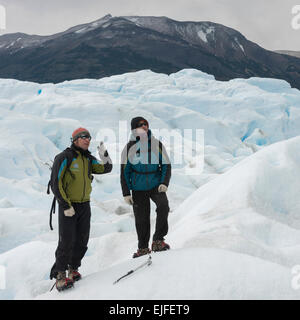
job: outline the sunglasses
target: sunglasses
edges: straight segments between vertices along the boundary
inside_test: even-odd
[[[138,122],[137,128],[139,128],[145,125],[146,126],[148,126],[148,123],[146,122],[140,122],[139,124]]]
[[[86,139],[91,140],[91,136],[89,135],[80,135],[79,138],[86,140]]]

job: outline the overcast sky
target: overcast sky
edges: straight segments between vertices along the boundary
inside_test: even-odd
[[[291,22],[293,18],[292,9],[296,4],[300,5],[300,0],[52,0],[48,1],[36,0],[0,0],[0,4],[6,8],[6,29],[0,32],[5,33],[22,32],[30,34],[48,35],[65,30],[72,26],[96,20],[109,13],[115,16],[133,15],[148,16],[166,16],[176,20],[185,21],[210,21],[231,27],[239,31],[248,39],[257,43],[264,48],[271,50],[279,49],[300,51],[300,29],[296,30],[292,28]]]

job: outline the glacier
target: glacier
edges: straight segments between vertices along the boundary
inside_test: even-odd
[[[0,116],[2,136],[0,143],[1,164],[0,171],[0,266],[4,266],[6,273],[5,289],[0,289],[0,299],[300,299],[300,293],[293,285],[292,267],[300,263],[300,223],[298,193],[299,188],[300,92],[283,80],[254,78],[216,81],[213,76],[194,69],[186,69],[170,75],[158,74],[148,70],[123,74],[97,80],[81,79],[55,84],[41,84],[0,78]],[[119,180],[119,166],[116,159],[112,173],[101,177],[95,176],[92,195],[92,221],[89,248],[80,269],[84,278],[71,290],[62,295],[55,291],[49,292],[52,285],[49,276],[57,243],[57,216],[53,217],[54,231],[50,231],[48,223],[52,197],[46,194],[50,171],[48,166],[58,152],[69,146],[71,133],[79,126],[87,127],[93,136],[90,149],[96,157],[96,146],[106,132],[115,132],[116,136],[127,134],[131,118],[139,115],[148,119],[151,129],[175,130],[183,135],[185,129],[202,129],[204,133],[204,166],[201,175],[187,175],[185,169],[191,165],[189,159],[184,157],[184,150],[170,143],[165,146],[170,154],[182,156],[183,164],[173,167],[171,182],[168,193],[170,204],[169,233],[166,239],[173,250],[152,255],[153,265],[114,286],[113,281],[140,262],[131,259],[137,244],[132,210],[123,202]],[[106,146],[117,160],[123,145],[107,138]],[[185,143],[192,150],[195,142],[193,137]],[[155,218],[154,211],[150,217],[153,225]],[[128,125],[120,127],[120,121]],[[97,290],[100,284],[103,290]]]

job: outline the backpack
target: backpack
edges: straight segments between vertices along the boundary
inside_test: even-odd
[[[70,170],[69,169],[74,158],[77,158],[77,153],[72,150],[69,148],[68,148],[63,151],[65,154],[67,161],[66,170]],[[52,214],[55,214],[56,208],[56,199],[55,195],[54,195],[51,206],[50,211],[49,225],[51,230],[53,230],[52,221]],[[92,159],[91,157],[87,157],[89,161],[88,171],[88,175],[93,181],[92,170]],[[47,188],[47,194],[50,194],[50,192],[52,181],[52,166],[51,168],[51,173]],[[55,162],[57,155],[54,159]]]

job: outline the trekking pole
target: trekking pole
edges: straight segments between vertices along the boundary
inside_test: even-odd
[[[52,291],[56,283],[56,281],[51,288],[50,291],[51,292]]]
[[[46,166],[47,166],[50,171],[52,170],[53,163],[53,161],[51,161],[52,163],[51,165],[50,163],[45,161],[39,160],[40,163]]]
[[[115,284],[121,280],[122,279],[128,276],[136,271],[141,268],[145,266],[150,266],[152,264],[151,255],[149,255],[148,260],[143,263],[134,269],[130,270],[129,272],[118,279],[112,284]]]

